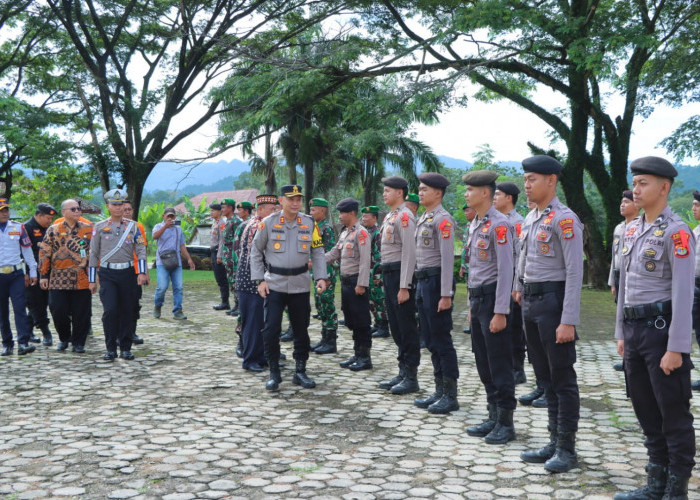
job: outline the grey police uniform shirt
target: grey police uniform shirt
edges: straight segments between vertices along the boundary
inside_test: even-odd
[[[522,227],[524,222],[524,218],[514,209],[506,215],[512,226],[513,226],[514,234],[513,251],[514,249],[514,267],[517,267],[518,259],[519,259],[521,243],[520,240],[520,236],[522,232]]]
[[[578,325],[580,313],[580,297],[583,278],[583,226],[574,212],[563,204],[556,196],[541,213],[536,208],[530,212],[525,219],[521,234],[521,246],[517,276],[527,283],[558,281],[565,282],[565,294],[560,323],[570,325]],[[517,278],[514,283],[515,291],[522,291],[523,287]]]
[[[325,253],[326,264],[334,262],[340,261],[340,269],[341,277],[345,277],[358,275],[357,286],[368,287],[371,268],[371,256],[372,239],[366,229],[358,222],[354,226],[344,229],[341,233],[336,245],[329,251]]]
[[[147,258],[145,246],[140,232],[138,226],[135,222],[125,218],[119,223],[115,223],[109,218],[95,224],[92,235],[90,246],[89,267],[96,267],[101,264],[112,263],[118,264],[132,262],[135,253],[138,260],[145,260]],[[133,222],[132,227],[122,245],[108,261],[104,261],[103,256],[116,247],[130,222]]]
[[[695,277],[700,277],[700,224],[693,229],[693,233],[695,237],[696,244],[695,249]]]
[[[413,214],[403,202],[399,207],[386,215],[381,228],[381,263],[385,264],[401,261],[399,288],[410,288],[413,279],[413,275],[416,265],[416,257],[415,234],[416,222]]]
[[[316,280],[327,279],[325,256],[322,240],[318,232],[314,231],[315,223],[312,217],[301,213],[291,221],[285,220],[283,211],[272,214],[263,219],[254,238],[250,256],[251,280],[265,280],[271,290],[283,293],[310,293],[310,274],[308,270],[295,276],[286,276],[273,273],[266,269],[266,265],[287,269],[297,268],[308,265],[310,258],[314,269]]]
[[[221,235],[219,224],[220,224],[221,219],[213,221],[211,228],[210,248],[217,251],[218,255],[218,250],[220,245]]]
[[[416,270],[422,270],[428,268],[441,268],[441,297],[452,297],[454,254],[454,233],[456,225],[451,215],[439,204],[433,210],[424,212],[417,223],[415,235],[416,249]]]
[[[612,287],[615,285],[614,280],[614,271],[618,270],[619,272],[623,234],[625,227],[625,221],[621,221],[615,228],[613,233],[612,256],[609,277],[608,282],[608,286]]]
[[[615,339],[623,339],[624,307],[672,300],[672,315],[668,333],[667,351],[689,353],[691,348],[692,312],[694,289],[693,273],[695,265],[695,236],[679,216],[666,207],[652,224],[646,222],[643,215],[628,224],[624,233],[615,335]]]
[[[491,206],[483,218],[475,217],[471,223],[467,244],[470,267],[468,282],[468,287],[473,288],[483,285],[497,283],[495,298],[494,313],[499,314],[509,314],[514,270],[513,228],[508,218]]]

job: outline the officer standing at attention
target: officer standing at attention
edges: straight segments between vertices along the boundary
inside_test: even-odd
[[[26,303],[25,286],[36,285],[37,281],[37,263],[33,255],[31,241],[23,224],[9,220],[10,216],[9,210],[10,206],[7,198],[0,198],[0,324],[3,347],[0,356],[12,355],[14,344],[10,327],[8,300],[12,302],[17,332],[18,348],[18,355],[23,355],[35,351],[35,346],[29,344],[31,330],[26,311]],[[25,269],[22,260],[26,263],[29,273],[25,275]]]
[[[543,463],[548,472],[566,472],[576,466],[575,437],[578,427],[580,403],[576,372],[573,365],[576,361],[575,341],[577,336],[575,327],[579,322],[580,298],[583,276],[583,227],[575,213],[560,202],[556,195],[556,186],[563,166],[551,156],[539,155],[522,160],[526,197],[536,206],[527,216],[523,225],[518,273],[515,283],[514,300],[521,304],[530,358],[537,378],[544,386],[548,407],[550,443],[540,449],[521,452],[521,460],[532,463]]]
[[[648,485],[637,490],[614,495],[614,500],[650,499],[688,499],[688,481],[695,463],[695,435],[690,407],[690,371],[693,365],[690,359],[691,342],[693,274],[695,263],[695,238],[685,222],[670,209],[666,201],[677,172],[671,163],[659,157],[644,157],[631,162],[634,202],[645,214],[626,226],[623,242],[615,337],[618,342],[618,352],[623,356],[628,392],[644,436],[649,462],[646,468]]]
[[[370,310],[374,319],[374,325],[371,330],[373,338],[386,338],[390,336],[388,322],[386,313],[384,291],[382,279],[381,264],[381,234],[380,229],[377,223],[379,211],[378,206],[367,206],[362,208],[362,224],[367,230],[371,238],[372,244],[372,252],[370,284],[369,288]]]
[[[463,181],[466,185],[465,198],[469,206],[477,212],[471,224],[469,238],[466,243],[470,266],[468,285],[471,319],[471,339],[478,372],[487,394],[488,419],[481,424],[467,428],[467,433],[472,436],[484,437],[487,444],[504,444],[516,438],[512,416],[516,406],[514,394],[514,377],[512,365],[512,335],[509,323],[514,266],[513,228],[508,219],[494,207],[493,199],[496,189],[497,171],[477,170],[463,175]]]
[[[321,293],[314,287],[315,306],[322,324],[322,334],[320,342],[311,346],[311,350],[319,354],[329,354],[337,352],[337,339],[338,319],[335,307],[334,296],[338,270],[335,264],[325,266],[328,284],[326,290]],[[310,202],[310,213],[317,225],[323,242],[324,252],[328,252],[335,246],[336,236],[328,217],[328,201],[322,198],[313,198]],[[315,272],[311,269],[312,277]]]
[[[420,205],[420,200],[418,194],[414,193],[408,193],[405,197],[406,206],[416,218],[417,212]]]
[[[89,290],[93,295],[97,290],[96,280],[99,266],[100,296],[104,311],[102,318],[107,353],[102,358],[107,361],[113,361],[116,357],[117,339],[121,350],[120,357],[127,360],[135,359],[130,350],[132,345],[131,330],[135,312],[134,301],[137,285],[145,285],[147,281],[146,249],[135,221],[123,218],[123,202],[127,194],[121,189],[113,189],[104,194],[111,217],[95,224],[90,246],[89,265]],[[133,264],[134,253],[138,258],[138,275],[134,273]]]
[[[416,321],[415,288],[413,284],[416,261],[415,232],[415,216],[404,201],[408,188],[407,180],[398,176],[383,178],[383,201],[391,209],[384,219],[381,230],[381,264],[390,332],[398,350],[397,357],[399,370],[397,375],[391,379],[379,383],[379,387],[395,394],[406,394],[419,392],[417,372],[420,361],[420,341]]]
[[[37,285],[26,287],[26,295],[27,307],[29,311],[30,325],[39,329],[42,333],[44,346],[51,346],[53,343],[52,334],[49,328],[49,319],[47,313],[49,291],[41,288],[37,282]],[[52,224],[53,219],[57,212],[52,206],[46,203],[39,203],[35,212],[35,216],[24,224],[24,225],[32,244],[32,250],[36,262],[39,263],[39,247],[49,226]],[[31,332],[29,341],[37,343],[41,341]]]
[[[426,398],[415,400],[414,404],[436,414],[445,414],[459,409],[457,397],[457,380],[459,376],[457,357],[450,331],[452,327],[452,311],[454,291],[453,267],[454,261],[454,233],[455,223],[448,211],[443,208],[442,202],[449,180],[443,175],[431,172],[419,175],[419,196],[425,211],[417,223],[416,232],[416,270],[414,274],[417,281],[416,300],[420,318],[421,327],[425,335],[427,347],[431,354],[436,388],[435,392]]]
[[[340,213],[339,220],[345,226],[334,248],[325,254],[326,263],[340,262],[341,280],[341,306],[346,322],[346,327],[353,331],[354,355],[347,360],[340,363],[341,367],[356,371],[368,370],[373,368],[370,354],[372,342],[371,332],[370,301],[368,290],[370,280],[372,243],[369,233],[359,222],[357,216],[360,204],[353,198],[347,198],[340,201],[335,207]]]
[[[294,333],[294,357],[296,364],[293,383],[306,388],[315,388],[315,382],[306,375],[306,368],[310,347],[308,328],[310,317],[310,285],[309,260],[312,260],[317,289],[322,293],[326,288],[326,265],[321,237],[313,219],[308,215],[300,213],[302,205],[302,191],[300,185],[286,185],[281,188],[280,202],[282,209],[261,221],[253,241],[250,258],[251,280],[258,280],[258,292],[265,300],[265,322],[262,332],[266,357],[268,361],[270,373],[266,389],[272,391],[278,390],[281,377],[279,362],[280,358],[280,336],[283,310],[287,306]]]
[[[226,276],[226,270],[222,263],[218,261],[217,256],[221,240],[221,219],[222,205],[217,203],[212,203],[209,207],[212,220],[210,244],[210,248],[212,268],[216,282],[219,288],[221,302],[217,305],[213,306],[213,310],[230,310],[229,297],[230,293]]]
[[[471,208],[465,203],[462,207],[463,212],[467,221],[464,229],[462,243],[463,241],[463,245],[460,260],[460,264],[459,277],[468,281],[469,267],[469,261],[467,243],[469,237],[470,225],[471,221],[475,218],[476,214],[475,210]],[[469,325],[470,319],[470,314],[469,312],[467,321],[468,325],[463,329],[463,333],[470,334],[471,330]]]

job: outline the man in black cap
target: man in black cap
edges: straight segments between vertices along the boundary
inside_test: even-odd
[[[370,234],[358,221],[359,202],[352,198],[346,198],[337,203],[336,208],[339,212],[339,220],[345,227],[333,249],[325,254],[326,263],[340,262],[341,280],[341,305],[346,321],[346,327],[353,331],[354,354],[347,361],[341,362],[340,366],[355,371],[372,369],[371,353],[372,337],[370,331],[371,324],[370,309],[369,285],[371,266],[372,242]]]
[[[459,371],[456,353],[451,335],[454,288],[453,266],[454,262],[454,237],[455,223],[448,211],[443,208],[442,202],[449,180],[441,174],[431,172],[420,175],[419,196],[425,211],[418,221],[416,229],[416,270],[414,274],[417,281],[416,300],[420,318],[421,328],[425,335],[426,345],[431,354],[436,391],[425,399],[414,400],[415,405],[436,414],[444,414],[460,409],[457,397],[457,382]]]
[[[556,188],[563,165],[548,155],[538,155],[522,160],[526,197],[536,205],[524,221],[521,236],[521,253],[514,288],[514,300],[521,303],[524,323],[531,361],[537,378],[544,385],[548,406],[550,443],[541,449],[522,452],[521,457],[525,462],[544,463],[545,469],[551,472],[564,472],[576,467],[575,437],[578,427],[580,403],[576,373],[574,367],[576,360],[575,341],[577,337],[575,326],[579,323],[580,297],[583,275],[583,227],[575,213],[560,202],[556,195]]]
[[[645,214],[626,226],[623,242],[615,335],[619,354],[623,356],[628,393],[644,435],[649,461],[646,467],[647,484],[636,491],[615,494],[615,500],[627,500],[645,498],[684,499],[688,498],[688,481],[695,463],[695,435],[690,407],[690,372],[693,366],[690,359],[693,291],[693,272],[695,265],[695,238],[685,222],[670,210],[667,199],[677,171],[668,161],[657,157],[644,157],[631,162],[634,202]]]
[[[27,306],[29,313],[30,327],[38,328],[42,333],[44,346],[50,346],[53,344],[52,333],[49,328],[49,319],[47,313],[49,291],[41,288],[38,284],[28,286],[25,290]],[[57,212],[52,206],[46,203],[40,203],[37,207],[34,217],[25,223],[24,225],[32,244],[32,249],[36,262],[39,262],[39,246],[43,239],[47,229],[51,224]],[[29,340],[31,342],[37,343],[41,341],[32,333]]]
[[[219,289],[220,297],[220,304],[213,306],[214,310],[230,310],[229,298],[230,293],[224,265],[217,258],[221,240],[221,227],[222,205],[218,203],[212,203],[209,207],[212,220],[210,244],[210,249],[212,268],[217,285]]]

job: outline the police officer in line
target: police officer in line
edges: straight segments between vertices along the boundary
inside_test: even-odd
[[[340,222],[345,226],[334,248],[325,254],[326,263],[339,262],[341,279],[341,305],[347,326],[353,333],[354,354],[347,360],[340,363],[341,367],[356,371],[372,369],[371,350],[372,346],[369,287],[370,283],[372,242],[370,235],[358,220],[359,203],[354,198],[345,198],[336,205]]]
[[[49,328],[49,320],[47,312],[49,292],[41,288],[38,284],[26,287],[26,299],[29,315],[30,327],[38,328],[42,333],[44,346],[51,346],[53,343],[52,333]],[[52,206],[46,203],[39,203],[32,219],[26,222],[24,225],[32,244],[32,250],[36,262],[39,263],[39,246],[43,239],[47,229],[51,224],[57,212]],[[41,341],[31,332],[29,341],[38,343]]]
[[[443,414],[458,410],[459,406],[457,398],[457,380],[459,376],[457,357],[450,331],[452,327],[452,311],[454,291],[453,265],[454,261],[454,239],[455,223],[448,211],[443,208],[442,202],[449,180],[441,174],[431,172],[419,175],[419,196],[425,211],[418,221],[416,228],[416,270],[414,274],[417,282],[416,301],[420,317],[421,328],[425,335],[427,347],[431,354],[436,389],[434,393],[426,398],[414,400],[414,404],[421,408],[427,408],[430,413]]]
[[[466,202],[462,207],[463,212],[467,222],[464,229],[462,241],[462,249],[460,257],[460,262],[459,277],[468,280],[469,268],[469,262],[467,241],[468,241],[470,229],[470,224],[477,214],[474,209],[469,207]],[[463,333],[470,334],[471,330],[469,325],[470,319],[470,311],[468,314],[467,321],[468,325],[463,329]]]
[[[471,317],[471,340],[478,373],[487,395],[488,418],[483,423],[467,428],[467,433],[472,436],[481,437],[489,444],[504,444],[516,438],[512,415],[516,407],[512,358],[512,333],[510,328],[511,296],[514,268],[513,227],[507,217],[494,207],[495,182],[498,172],[478,170],[463,175],[463,181],[466,185],[465,198],[469,206],[476,211],[476,216],[471,223],[469,239],[466,243],[470,266],[468,288]]]
[[[695,435],[690,407],[690,372],[693,366],[690,357],[691,343],[693,275],[695,264],[695,238],[685,222],[670,210],[667,199],[677,171],[668,161],[657,157],[643,157],[629,164],[633,179],[634,203],[645,213],[627,225],[624,233],[615,335],[618,343],[618,352],[623,356],[628,392],[644,436],[649,462],[646,468],[648,484],[636,491],[615,494],[615,500],[627,500],[645,498],[688,499],[688,481],[695,463]]]
[[[26,302],[25,287],[37,285],[37,263],[33,254],[31,241],[23,224],[10,220],[10,206],[8,198],[0,198],[0,329],[3,346],[0,356],[12,355],[14,344],[10,325],[8,301],[12,302],[17,332],[18,350],[18,355],[23,355],[35,351],[35,346],[29,344],[31,329],[26,312]],[[29,274],[25,274],[25,267],[22,260],[27,264]]]
[[[233,306],[226,314],[233,316],[238,316],[239,312],[238,301],[235,286],[236,258],[234,250],[234,244],[235,234],[237,229],[243,221],[238,215],[233,215],[227,219],[227,221],[221,233],[221,250],[217,256],[220,256],[225,269],[230,292],[233,298]],[[227,198],[222,203],[222,205],[236,207],[235,201]],[[246,210],[241,210],[239,203],[237,212],[246,214]]]
[[[338,271],[337,264],[327,264],[326,271],[328,285],[325,291],[321,292],[314,288],[315,307],[322,325],[321,341],[311,346],[311,350],[321,355],[335,353],[337,352],[337,339],[338,319],[335,306],[335,289]],[[314,218],[323,242],[324,252],[330,251],[336,245],[336,236],[328,216],[328,200],[321,198],[313,198],[309,203],[311,216]],[[314,272],[312,268],[312,277]]]
[[[112,362],[116,357],[117,340],[119,341],[120,357],[127,360],[135,359],[131,349],[132,342],[131,331],[135,311],[134,300],[137,285],[145,285],[147,281],[146,249],[136,222],[123,218],[123,202],[126,197],[126,191],[119,189],[113,189],[104,194],[111,217],[95,224],[90,246],[89,265],[89,290],[93,295],[97,290],[96,278],[99,272],[100,290],[100,297],[104,310],[102,318],[105,337],[106,353],[102,359]],[[135,274],[133,258],[136,253],[139,273]]]
[[[281,188],[280,203],[283,209],[267,217],[261,222],[254,238],[250,256],[251,280],[258,281],[258,292],[265,300],[265,322],[262,332],[266,356],[270,371],[266,390],[277,391],[282,380],[279,366],[281,325],[284,308],[288,306],[290,319],[294,331],[294,349],[293,356],[296,362],[293,383],[306,388],[315,388],[315,382],[306,375],[306,366],[310,349],[308,330],[310,315],[310,285],[309,262],[311,258],[317,287],[321,293],[326,289],[326,265],[322,240],[312,217],[300,212],[302,205],[302,188],[298,185],[286,185]]]
[[[377,223],[379,212],[379,206],[370,205],[362,208],[362,224],[367,230],[370,235],[372,243],[372,250],[371,273],[369,290],[370,298],[370,308],[374,321],[374,325],[371,330],[373,338],[386,338],[390,336],[385,304],[384,290],[382,281],[381,262],[381,238],[380,229]]]
[[[406,394],[418,392],[419,388],[417,372],[420,361],[420,341],[416,321],[415,289],[413,282],[416,260],[415,231],[415,216],[404,201],[408,188],[407,180],[397,176],[382,178],[384,203],[391,209],[385,217],[381,229],[381,263],[388,320],[391,334],[397,347],[398,373],[394,378],[379,383],[379,387],[395,394]]]
[[[412,213],[414,217],[417,217],[417,212],[420,205],[420,201],[419,197],[417,193],[409,193],[405,196],[405,200],[406,208]]]
[[[526,197],[536,206],[527,216],[522,227],[520,257],[513,295],[516,302],[521,303],[530,359],[537,378],[544,385],[548,408],[550,442],[542,448],[521,453],[524,462],[543,463],[548,472],[564,472],[576,467],[575,437],[578,427],[580,403],[576,372],[573,365],[576,361],[576,326],[579,322],[580,298],[583,276],[583,227],[575,213],[560,202],[556,195],[556,188],[563,165],[548,155],[538,155],[523,160]]]
[[[693,307],[692,311],[693,317],[693,326],[697,343],[700,345],[700,247],[700,223],[692,230],[696,240],[695,257],[695,281]],[[696,190],[693,193],[692,212],[693,216],[696,221],[700,221],[700,191]],[[691,390],[700,391],[700,379],[691,384]]]
[[[210,211],[210,216],[212,220],[210,244],[210,249],[212,268],[217,285],[219,289],[220,299],[220,303],[211,307],[218,311],[230,309],[229,299],[230,293],[226,276],[226,270],[222,263],[218,261],[217,256],[221,241],[221,233],[222,205],[218,203],[213,203],[209,205]]]

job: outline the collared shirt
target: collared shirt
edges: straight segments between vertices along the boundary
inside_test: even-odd
[[[402,203],[398,208],[386,214],[381,229],[382,240],[381,249],[381,264],[401,261],[399,288],[409,288],[412,283],[416,262],[415,228],[416,224],[414,214]]]
[[[583,226],[574,212],[562,204],[556,196],[544,211],[533,210],[528,214],[522,227],[518,277],[522,277],[527,282],[565,281],[565,296],[561,318],[561,324],[575,325],[579,324],[580,306],[580,297],[583,278]],[[522,290],[522,285],[515,279],[514,290]]]
[[[45,228],[39,224],[35,217],[32,217],[30,220],[24,223],[24,226],[32,245],[32,250],[36,261],[38,262],[39,246],[44,237],[46,233],[48,228]]]
[[[469,287],[472,288],[497,282],[494,311],[497,314],[509,314],[514,270],[513,259],[513,239],[514,231],[507,217],[491,206],[483,218],[475,217],[472,221],[470,227],[470,236],[467,243],[470,266],[469,279]]]
[[[620,270],[620,264],[623,234],[625,227],[625,221],[621,221],[615,228],[613,233],[612,252],[612,256],[610,269],[608,283],[609,287],[615,286],[614,273]]]
[[[336,237],[335,232],[329,220],[328,219],[324,219],[316,223],[323,242],[324,253],[332,250],[336,243]],[[336,279],[339,269],[338,263],[328,263],[326,266],[327,279],[332,280]],[[311,271],[312,276],[314,275],[313,268]]]
[[[93,230],[90,246],[89,266],[95,268],[100,264],[111,263],[122,263],[131,262],[134,252],[137,256],[139,261],[145,261],[146,257],[146,248],[142,239],[141,234],[135,221],[130,230],[121,247],[111,256],[107,262],[104,261],[104,256],[117,246],[124,232],[132,221],[128,219],[122,219],[118,222],[113,222],[111,218],[95,223]]]
[[[40,246],[40,278],[49,280],[49,289],[58,290],[82,290],[88,288],[89,282],[87,269],[89,260],[90,242],[92,235],[92,225],[77,221],[73,229],[65,222],[50,226]]]
[[[182,245],[185,245],[185,239],[184,234],[180,226],[174,225],[165,230],[157,240],[156,265],[163,265],[159,253],[171,250],[176,250],[178,261],[179,266],[182,266],[180,250]],[[152,236],[164,226],[164,221],[155,225],[152,231]]]
[[[326,265],[322,240],[314,221],[309,215],[300,213],[293,220],[285,220],[283,211],[271,215],[262,220],[254,237],[250,257],[251,279],[256,281],[264,279],[271,290],[283,293],[310,293],[310,275],[308,270],[293,276],[282,275],[274,273],[269,270],[270,266],[285,269],[296,269],[307,265],[311,257],[314,270],[316,271],[315,280],[326,279]]]
[[[222,236],[227,222],[227,218],[222,216],[218,221],[218,231],[219,235],[218,244],[217,255],[217,259],[223,259],[223,240]]]
[[[335,247],[324,255],[327,263],[340,261],[340,271],[342,277],[358,275],[357,286],[368,287],[371,267],[371,259],[372,245],[370,236],[367,230],[358,222],[350,227],[346,227],[341,234]]]
[[[695,236],[679,216],[673,213],[667,205],[657,219],[651,224],[647,223],[643,215],[629,223],[626,227],[623,240],[620,281],[615,338],[623,339],[622,326],[624,318],[624,307],[672,300],[672,314],[668,335],[667,351],[689,353],[691,348],[692,314],[694,287],[693,271],[695,264]]]
[[[424,212],[416,226],[415,238],[416,246],[416,268],[420,270],[437,267],[441,268],[441,297],[452,297],[454,254],[454,233],[455,223],[453,217],[439,203],[433,210]]]
[[[236,232],[240,225],[244,222],[241,218],[235,216],[227,221],[221,233],[221,243],[220,250],[217,255],[217,257],[222,259],[222,262],[230,267],[236,263],[234,244]]]
[[[212,223],[211,229],[210,248],[218,251],[221,233],[219,223],[221,219],[214,219]]]
[[[255,216],[244,222],[238,229],[241,233],[241,237],[239,241],[239,260],[236,275],[236,290],[240,292],[257,293],[257,283],[251,279],[250,260],[250,255],[254,237],[262,220],[259,216]]]
[[[0,267],[7,266],[19,266],[23,259],[29,269],[29,277],[37,277],[37,264],[32,249],[31,241],[23,224],[13,221],[8,221],[4,228],[0,228]]]

